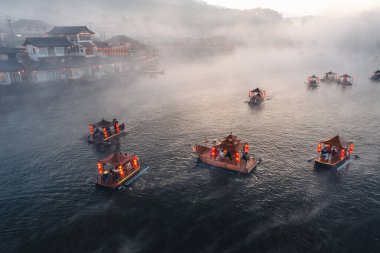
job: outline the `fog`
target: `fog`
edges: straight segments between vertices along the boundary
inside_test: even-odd
[[[379,49],[380,36],[377,30],[380,19],[378,13],[380,7],[371,11],[342,18],[337,18],[333,16],[309,16],[294,18],[286,18],[280,13],[270,9],[235,10],[212,6],[201,1],[191,0],[178,1],[174,0],[141,0],[137,1],[123,0],[102,1],[104,0],[82,1],[69,0],[65,1],[52,0],[48,1],[44,0],[28,1],[17,0],[13,1],[6,0],[1,2],[0,16],[1,24],[0,29],[7,31],[6,19],[16,20],[22,18],[42,20],[52,25],[86,25],[94,30],[99,38],[103,39],[119,34],[124,34],[133,38],[139,39],[146,43],[159,46],[163,43],[169,43],[182,38],[198,38],[214,36],[225,36],[237,46],[272,47],[278,49],[289,48],[306,49],[311,48],[317,53],[322,53],[326,51],[336,53],[362,53],[376,55]]]

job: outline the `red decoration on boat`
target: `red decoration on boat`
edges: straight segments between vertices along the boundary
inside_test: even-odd
[[[135,154],[132,159],[132,164],[134,168],[137,168],[138,166],[138,158]]]
[[[91,125],[89,125],[90,136],[91,135],[93,135],[94,131],[94,127]]]
[[[97,165],[99,173],[99,174],[103,174],[103,167],[101,162],[99,161]]]
[[[235,157],[236,163],[239,163],[240,161],[240,157],[239,152],[236,152]]]
[[[350,144],[349,148],[349,152],[351,155],[354,149],[354,144]]]
[[[318,145],[317,152],[320,153],[321,151],[322,144],[320,142]]]
[[[249,151],[249,145],[247,144],[245,144],[244,149],[244,150],[247,154]]]
[[[345,157],[345,149],[342,149],[341,151],[341,155],[340,159],[343,160]]]
[[[211,150],[211,155],[214,159],[216,155],[216,150],[214,146]]]
[[[124,177],[124,171],[122,167],[122,165],[120,165],[118,166],[119,174],[122,176],[120,177]]]
[[[120,131],[119,125],[117,121],[115,124],[116,129],[116,133],[119,133]]]
[[[108,136],[106,128],[103,128],[104,138],[108,138]]]

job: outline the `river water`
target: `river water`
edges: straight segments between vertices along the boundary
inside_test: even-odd
[[[0,102],[1,141],[0,154],[0,252],[380,252],[380,171],[378,146],[380,142],[380,84],[369,81],[368,77],[380,64],[360,56],[339,56],[335,58],[321,54],[309,55],[295,50],[289,51],[242,53],[198,61],[172,61],[164,64],[166,75],[155,77],[120,78],[91,84],[55,84],[1,89]],[[204,138],[221,138],[231,133],[249,142],[255,156],[263,161],[250,175],[239,175],[213,169],[199,163],[191,151],[192,144],[204,142]],[[97,173],[96,162],[116,149],[139,155],[142,166],[151,168],[130,186],[115,192],[95,188],[94,183]],[[318,171],[307,161],[315,152],[317,142],[340,133],[343,138],[355,142],[355,157],[346,169]],[[127,123],[127,134],[108,147],[96,148],[85,143],[88,123],[104,118],[110,120],[114,117]],[[330,70],[355,75],[355,84],[350,88],[328,83],[310,91],[303,82],[307,75],[324,73]],[[249,90],[258,87],[266,89],[269,97],[261,107],[251,107],[244,102]]]

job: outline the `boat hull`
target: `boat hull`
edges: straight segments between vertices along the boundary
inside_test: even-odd
[[[247,162],[243,161],[239,162],[241,163],[236,163],[228,161],[228,159],[224,160],[218,160],[208,157],[208,154],[206,155],[199,154],[198,156],[199,160],[208,165],[209,165],[223,169],[230,171],[233,171],[239,173],[249,174],[257,165],[256,159],[250,158]]]
[[[340,167],[342,165],[348,160],[351,158],[348,155],[346,158],[342,160],[338,160],[334,162],[329,161],[322,159],[319,158],[319,157],[315,159],[314,167],[316,168],[327,169],[336,169]]]
[[[122,179],[116,182],[109,183],[102,181],[104,180],[99,180],[99,178],[98,176],[97,181],[95,184],[96,186],[105,188],[109,189],[114,190],[127,183],[131,180],[141,171],[141,167],[139,165],[139,168],[135,170],[131,173]]]

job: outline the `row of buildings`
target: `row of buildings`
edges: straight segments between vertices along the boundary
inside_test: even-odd
[[[92,80],[114,75],[133,72],[149,72],[158,70],[159,64],[159,58],[155,50],[137,41],[124,36],[117,36],[106,41],[94,41],[93,37],[95,33],[85,26],[64,26],[60,27],[55,27],[42,36],[34,37],[26,37],[20,47],[0,47],[0,84],[7,85],[14,83],[29,82],[44,82],[78,80]]]

